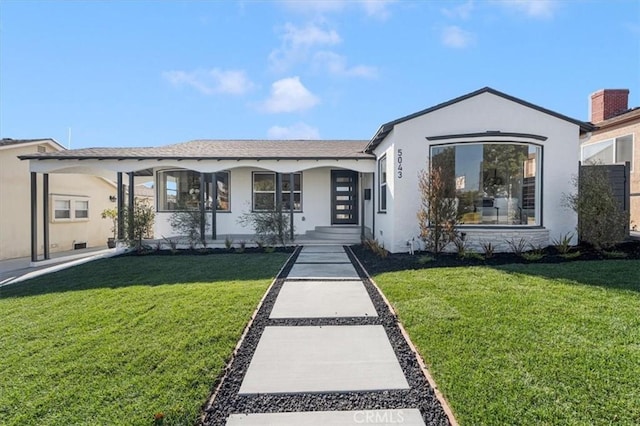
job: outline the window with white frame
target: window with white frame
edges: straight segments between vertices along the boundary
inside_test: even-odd
[[[623,164],[629,161],[632,171],[634,167],[633,162],[633,135],[626,135],[620,137],[583,145],[581,159],[584,164],[602,164],[606,165],[615,164]]]
[[[75,200],[75,210],[74,212],[75,218],[80,219],[88,219],[89,217],[89,202],[86,200]]]
[[[216,199],[216,211],[223,212],[230,212],[230,172],[223,171],[206,175],[206,184],[201,189],[200,172],[191,170],[182,169],[178,170],[171,170],[159,171],[157,175],[158,189],[158,211],[180,211],[200,208],[201,193],[204,189],[205,209],[212,209],[214,195]]]
[[[54,219],[71,219],[71,204],[70,200],[59,199],[54,201]]]
[[[386,212],[387,208],[387,159],[386,155],[379,159],[378,164],[379,188],[379,211]]]
[[[255,211],[273,211],[276,207],[276,195],[277,189],[276,174],[273,172],[253,172],[252,187],[253,187],[252,208]],[[291,174],[285,173],[280,175],[282,182],[282,191],[281,196],[282,208],[285,210],[291,210],[291,193],[293,190],[293,210],[298,212],[302,211],[302,173],[293,173],[293,182],[291,182]]]
[[[84,221],[89,220],[89,198],[85,196],[50,194],[50,207],[51,211],[50,218],[51,222],[61,222]]]

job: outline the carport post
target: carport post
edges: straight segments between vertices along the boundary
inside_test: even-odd
[[[212,202],[211,206],[212,214],[212,239],[215,240],[217,239],[217,204],[218,194],[217,177],[217,173],[211,173],[212,188],[213,186],[212,193],[213,191],[212,198]]]
[[[37,173],[31,172],[30,174],[31,178],[30,182],[31,194],[31,261],[34,262],[38,261],[37,256]]]
[[[133,241],[135,237],[134,232],[134,206],[134,172],[130,172],[129,174],[128,203],[129,223],[128,236],[130,241]]]
[[[50,259],[49,236],[49,174],[44,172],[43,177],[43,239],[44,259],[46,260]]]
[[[289,177],[290,183],[290,194],[289,198],[290,202],[290,239],[293,243],[294,237],[294,173],[292,172]]]
[[[205,173],[201,172],[200,174],[199,181],[200,190],[199,195],[199,206],[200,228],[200,236],[203,243],[206,238],[205,231],[206,220],[205,213],[206,190],[205,192],[206,184],[206,177]]]
[[[118,172],[117,175],[117,236],[118,240],[124,239],[124,232],[125,228],[124,217],[124,189],[122,172]]]

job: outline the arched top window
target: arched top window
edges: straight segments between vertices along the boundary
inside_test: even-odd
[[[541,188],[541,147],[535,144],[499,142],[474,142],[431,146],[431,167],[438,167],[442,169],[449,196],[457,200],[458,220],[461,225],[540,226]]]

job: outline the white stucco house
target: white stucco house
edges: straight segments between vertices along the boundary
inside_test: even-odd
[[[562,205],[563,194],[572,192],[571,179],[578,171],[580,142],[593,128],[592,124],[576,120],[489,88],[479,90],[382,125],[370,140],[350,141],[330,141],[200,140],[153,148],[91,148],[20,156],[30,162],[30,172],[37,174],[62,173],[85,173],[117,179],[121,188],[125,173],[132,187],[141,179],[155,181],[157,216],[154,235],[167,237],[174,234],[167,221],[173,211],[184,208],[199,209],[208,222],[206,233],[211,240],[224,239],[226,235],[251,235],[252,231],[239,224],[238,218],[247,211],[270,210],[280,198],[291,216],[301,243],[307,238],[334,238],[344,232],[345,239],[374,238],[393,253],[409,250],[407,242],[418,237],[419,229],[416,215],[419,208],[418,175],[431,161],[446,170],[453,196],[457,197],[460,228],[472,246],[489,240],[506,251],[505,239],[524,237],[535,244],[548,245],[551,239],[575,230],[577,217]],[[123,193],[118,199],[122,209],[125,197]]]

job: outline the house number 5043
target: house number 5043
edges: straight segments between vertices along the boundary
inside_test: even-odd
[[[397,152],[397,176],[400,180],[403,176],[403,153],[402,149],[398,149]]]

